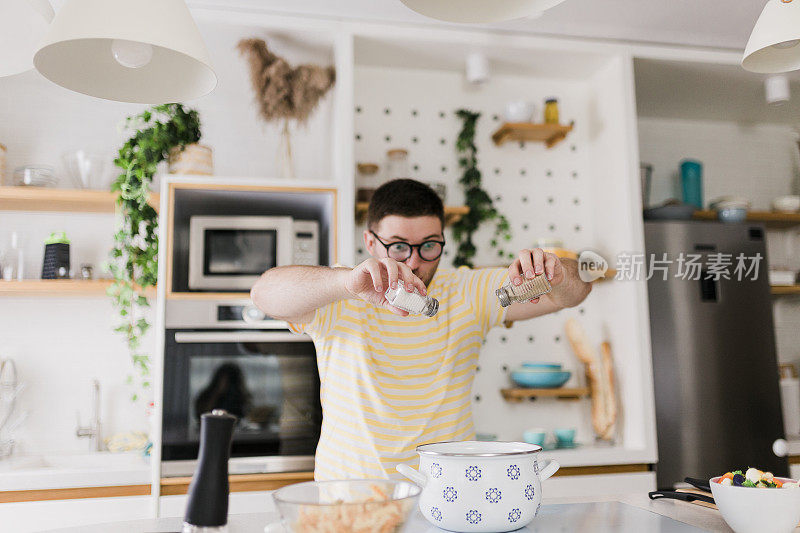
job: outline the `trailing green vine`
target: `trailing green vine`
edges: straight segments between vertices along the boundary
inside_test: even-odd
[[[148,203],[151,181],[156,173],[158,164],[168,157],[170,149],[198,142],[201,136],[198,111],[184,108],[181,104],[174,103],[155,106],[139,114],[126,118],[125,127],[137,131],[120,149],[114,164],[123,170],[111,186],[112,192],[117,192],[118,218],[111,258],[106,267],[115,279],[108,291],[120,316],[121,322],[114,330],[124,335],[141,390],[150,388],[150,356],[142,350],[141,341],[150,326],[146,314],[149,303],[145,291],[157,283],[158,217],[156,210]],[[128,384],[134,385],[134,376],[128,376]],[[133,392],[132,401],[138,400],[139,392]]]
[[[514,258],[513,254],[506,252],[501,244],[510,242],[512,236],[509,222],[494,206],[491,197],[482,187],[482,177],[477,165],[477,148],[474,141],[479,113],[460,108],[455,114],[462,120],[462,128],[458,134],[455,147],[459,157],[459,165],[463,170],[463,175],[459,181],[463,187],[465,195],[465,203],[469,208],[469,212],[453,225],[454,238],[459,243],[457,253],[453,262],[456,267],[463,266],[473,267],[473,261],[477,250],[472,237],[481,224],[488,221],[495,221],[495,231],[490,243],[497,251],[498,256],[502,258]]]

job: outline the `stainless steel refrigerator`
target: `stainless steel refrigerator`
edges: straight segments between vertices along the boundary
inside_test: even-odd
[[[770,289],[768,279],[764,228],[757,224],[729,224],[693,221],[653,221],[645,223],[646,265],[656,273],[648,281],[658,445],[657,481],[659,488],[669,488],[687,476],[704,478],[751,466],[771,471],[777,475],[789,475],[786,458],[773,455],[772,442],[784,436],[781,408]],[[752,271],[740,281],[733,269],[741,253],[743,258],[761,258],[756,276]],[[702,265],[699,279],[687,278],[686,257],[692,257],[694,263]],[[719,276],[728,253],[732,261],[728,279]],[[682,253],[685,261],[677,264]]]

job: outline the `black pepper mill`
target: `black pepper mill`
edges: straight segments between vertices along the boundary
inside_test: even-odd
[[[188,500],[184,518],[183,533],[222,533],[226,531],[229,495],[228,465],[234,428],[237,418],[224,410],[216,409],[201,416],[200,443],[198,465],[188,489]]]

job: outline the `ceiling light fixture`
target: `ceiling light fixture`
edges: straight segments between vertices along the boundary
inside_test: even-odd
[[[114,101],[148,104],[161,104],[195,99],[211,92],[216,86],[217,78],[210,62],[205,44],[184,0],[68,0],[58,12],[34,57],[34,65],[42,75],[58,85],[77,92]]]
[[[33,68],[33,57],[36,49],[55,13],[48,0],[1,0],[0,5],[0,77],[9,76],[24,72]]]
[[[551,8],[563,2],[565,0],[400,0],[408,7],[418,13],[428,17],[448,22],[467,23],[484,23],[499,22],[534,16],[536,14]]]
[[[778,106],[787,103],[790,99],[790,86],[788,77],[786,75],[780,74],[770,76],[765,79],[765,92],[767,103],[774,106]]]
[[[800,69],[800,11],[800,0],[769,0],[763,10],[755,25],[745,50],[742,61],[742,65],[746,70],[759,73],[781,73]]]

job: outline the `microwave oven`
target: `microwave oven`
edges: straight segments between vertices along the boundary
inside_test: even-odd
[[[319,223],[314,220],[296,220],[289,216],[191,216],[190,221],[189,250],[189,290],[245,291],[250,289],[263,272],[274,267],[294,264],[305,265],[317,265],[319,261]]]

